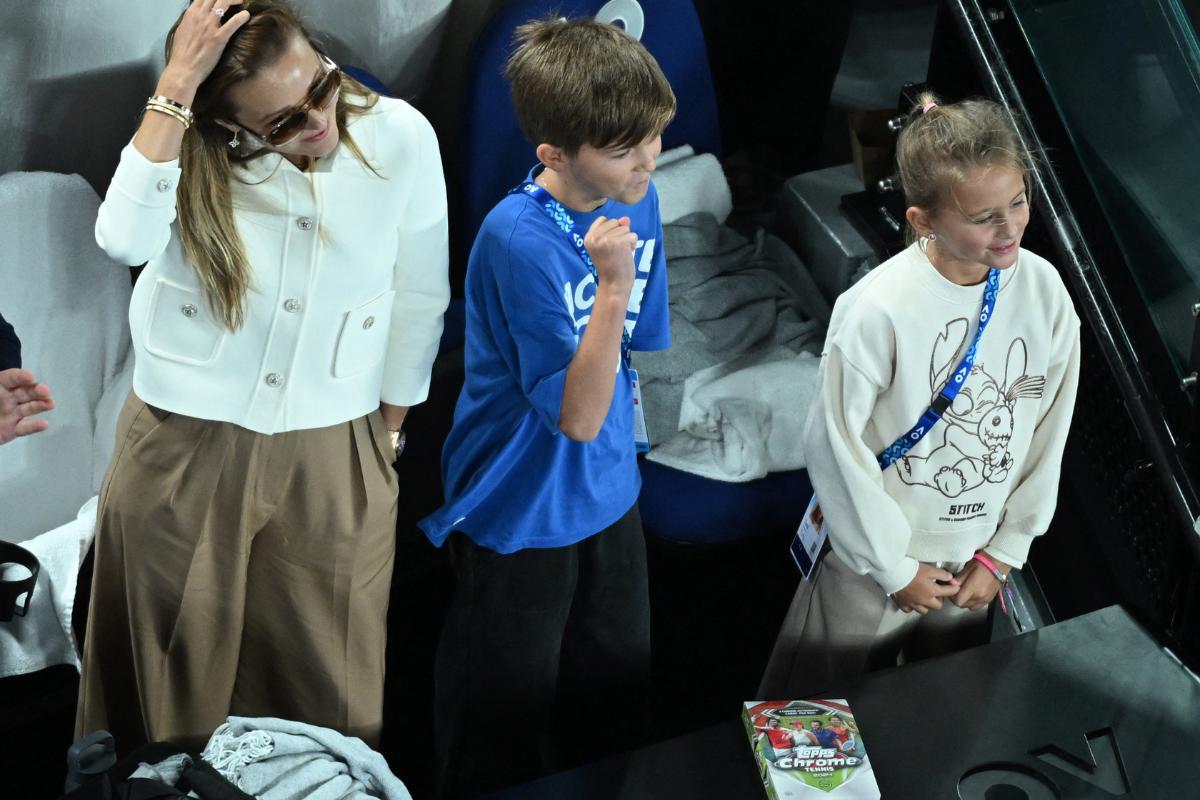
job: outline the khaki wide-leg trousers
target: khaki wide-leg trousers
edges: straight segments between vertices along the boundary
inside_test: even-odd
[[[227,715],[279,717],[329,727],[377,745],[382,719],[386,616],[393,562],[398,484],[387,433],[379,412],[331,427],[264,435],[230,424],[177,415],[149,406],[131,393],[118,422],[116,448],[102,487],[95,545],[95,564],[75,734],[105,728],[114,734],[121,753],[149,740],[170,740],[198,749]]]
[[[801,581],[779,633],[757,694],[760,699],[802,699],[848,684],[866,672],[896,665],[901,658],[905,663],[959,650],[986,642],[987,608],[970,611],[943,599],[942,608],[923,615],[902,611],[871,577],[854,573],[833,551],[827,551],[809,581]],[[951,572],[957,572],[962,565],[946,565]]]

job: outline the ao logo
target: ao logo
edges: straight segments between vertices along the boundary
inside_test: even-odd
[[[617,24],[635,39],[640,41],[645,27],[645,13],[638,0],[610,0],[596,14],[596,20],[612,24]]]
[[[1115,732],[1111,727],[1085,734],[1086,755],[1080,755],[1053,744],[1030,750],[1029,754],[1062,772],[1101,790],[1105,796],[1120,797],[1132,791],[1131,780],[1118,748]],[[1060,800],[1063,796],[1053,780],[1040,770],[1019,763],[991,763],[967,771],[960,780],[958,788],[960,800]],[[1087,797],[1098,796],[1094,792]]]

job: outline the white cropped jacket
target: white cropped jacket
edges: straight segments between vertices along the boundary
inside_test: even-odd
[[[401,100],[381,98],[371,111],[350,120],[349,132],[380,177],[363,165],[343,143],[306,173],[274,153],[237,168],[241,180],[232,183],[235,220],[253,273],[243,327],[233,333],[213,317],[194,269],[184,258],[175,222],[179,162],[151,163],[130,144],[126,147],[98,215],[95,238],[112,259],[129,266],[148,262],[135,287],[128,316],[136,355],[133,389],[146,403],[189,416],[231,422],[262,433],[328,426],[367,414],[383,402],[409,407],[426,399],[449,296],[446,200],[439,150],[432,127],[416,110]]]

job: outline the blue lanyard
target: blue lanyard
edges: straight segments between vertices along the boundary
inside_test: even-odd
[[[881,470],[885,470],[909,452],[941,419],[946,410],[952,405],[974,365],[978,347],[988,323],[993,316],[1000,285],[1000,270],[994,267],[989,270],[984,290],[978,328],[971,344],[958,367],[918,422],[908,433],[898,439],[877,457]]]
[[[582,236],[575,229],[575,223],[568,210],[545,189],[531,181],[527,181],[510,191],[510,193],[524,193],[541,206],[559,228],[565,233],[598,286],[599,276],[587,250]],[[629,332],[623,320],[622,331],[621,356],[626,367],[630,366],[631,344]]]

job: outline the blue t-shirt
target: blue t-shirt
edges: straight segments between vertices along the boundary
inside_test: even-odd
[[[465,381],[441,459],[447,504],[418,524],[437,547],[454,531],[462,531],[477,544],[501,553],[571,545],[610,526],[633,506],[641,489],[633,435],[633,398],[629,369],[621,363],[610,410],[595,440],[577,443],[558,429],[567,370],[587,325],[596,291],[595,281],[571,242],[545,210],[524,193],[509,194],[486,216],[470,254],[466,279]],[[639,240],[634,256],[637,271],[626,318],[632,349],[646,351],[670,347],[666,270],[657,193],[652,182],[645,197],[632,207],[610,200],[593,212],[568,211],[577,232],[585,234],[597,217],[628,217]]]

